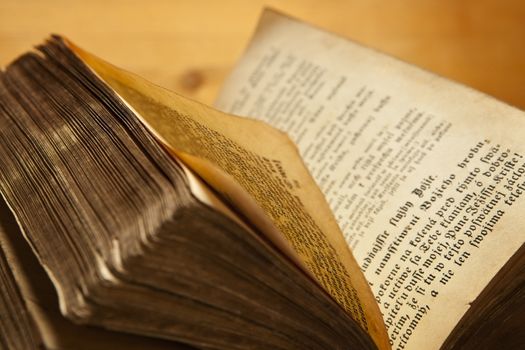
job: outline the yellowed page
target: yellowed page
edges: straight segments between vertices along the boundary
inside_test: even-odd
[[[524,243],[523,216],[525,203],[521,198],[525,185],[524,113],[491,98],[344,39],[275,13],[266,12],[248,49],[226,83],[216,104],[222,110],[263,120],[289,133],[296,143],[309,169],[323,191],[361,268],[370,283],[383,314],[393,349],[438,349],[476,297],[508,259]]]
[[[388,349],[388,341],[379,310],[368,285],[347,246],[340,230],[323,196],[303,164],[294,145],[285,134],[263,123],[228,115],[158,87],[136,76],[116,68],[70,44],[80,57],[125,100],[165,146],[209,184],[218,191],[265,233],[289,256],[305,268],[315,279],[372,337],[381,349]]]

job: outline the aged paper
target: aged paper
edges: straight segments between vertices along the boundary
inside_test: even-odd
[[[286,135],[264,123],[228,115],[180,96],[149,83],[138,77],[114,67],[70,44],[80,57],[105,81],[110,85],[137,114],[165,146],[209,184],[217,190],[275,242],[287,254],[298,262],[371,336],[381,348],[388,347],[388,341],[378,308],[369,287],[345,242],[344,238],[323,196],[303,164],[296,148]]]
[[[525,150],[522,142],[525,131],[524,113],[484,95],[338,37],[275,13],[266,11],[252,42],[224,87],[216,105],[225,112],[252,117],[268,122],[288,133],[296,143],[310,171],[323,191],[349,244],[379,303],[393,349],[438,349],[473,301],[490,280],[524,241],[522,212],[525,204],[521,196],[525,190]]]

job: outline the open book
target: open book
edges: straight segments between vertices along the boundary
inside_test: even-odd
[[[219,97],[217,107],[225,112],[259,119],[289,133],[297,148],[283,132],[257,120],[230,115],[179,96],[109,64],[58,36],[5,67],[0,76],[0,189],[3,199],[0,219],[1,347],[21,349],[171,349],[356,349],[521,348],[524,344],[524,270],[521,194],[525,191],[525,152],[519,138],[525,130],[523,112],[401,62],[276,13],[267,10],[250,45]]]

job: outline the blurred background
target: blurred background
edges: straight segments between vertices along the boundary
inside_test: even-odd
[[[139,74],[158,84],[206,103],[212,103],[223,81],[238,59],[249,39],[264,6],[269,6],[346,37],[475,88],[525,110],[525,1],[515,0],[291,0],[177,0],[118,1],[104,0],[77,1],[69,0],[34,1],[0,0],[0,66],[4,66],[19,55],[39,43],[50,33],[63,34],[84,48],[117,65]]]

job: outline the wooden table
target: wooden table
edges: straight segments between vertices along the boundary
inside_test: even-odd
[[[204,102],[211,103],[226,76],[242,52],[251,35],[263,6],[268,5],[285,12],[473,87],[519,107],[525,110],[525,2],[497,0],[383,0],[359,0],[255,1],[245,0],[205,1],[201,0],[173,1],[163,0],[131,1],[92,0],[84,2],[69,0],[35,1],[0,0],[0,65],[4,65],[42,40],[50,33],[64,34],[81,46],[114,63],[148,78],[159,84]]]

